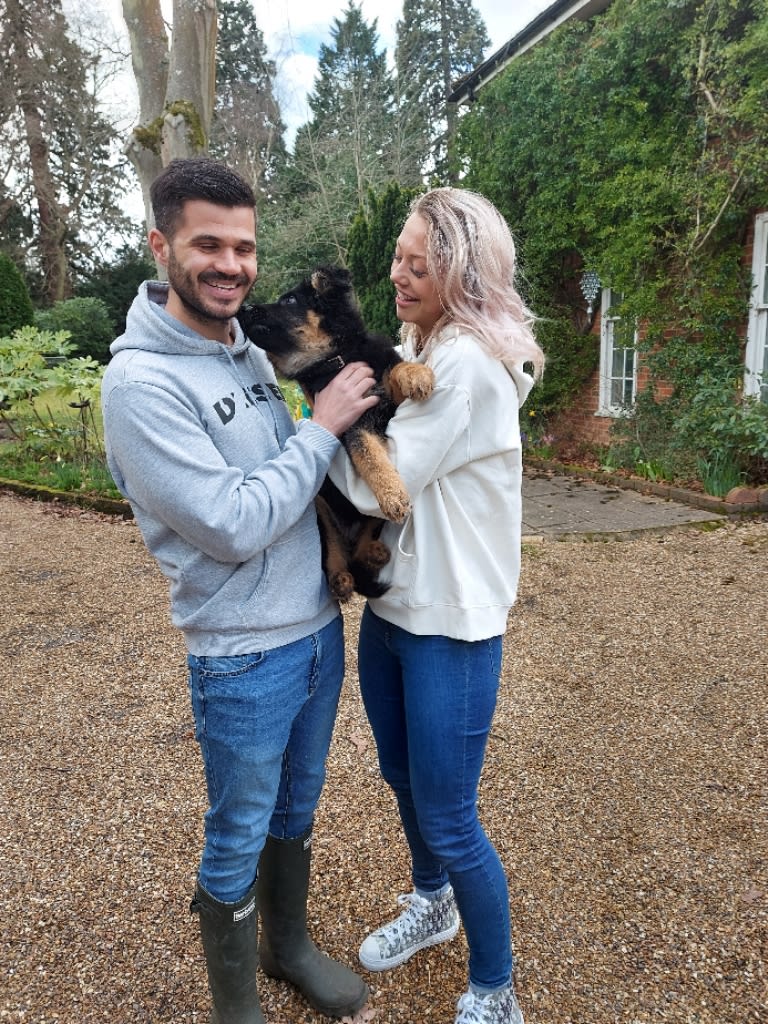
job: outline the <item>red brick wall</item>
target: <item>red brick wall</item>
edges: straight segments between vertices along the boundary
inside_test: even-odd
[[[609,433],[612,418],[594,415],[598,407],[599,393],[599,371],[595,370],[585,385],[567,409],[550,419],[547,430],[554,438],[555,446],[608,445]],[[599,346],[599,334],[595,341]]]
[[[568,408],[549,420],[547,432],[553,436],[555,446],[561,450],[573,450],[577,455],[580,448],[596,445],[603,446],[608,445],[610,426],[613,421],[611,417],[594,415],[599,405],[599,369],[596,368],[581,390],[573,399]],[[599,309],[590,332],[594,340],[594,345],[599,353],[600,343],[601,317]]]

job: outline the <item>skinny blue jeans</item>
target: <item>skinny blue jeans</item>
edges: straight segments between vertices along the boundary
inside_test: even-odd
[[[501,663],[501,636],[477,642],[461,641],[442,636],[417,636],[385,621],[366,607],[361,624],[358,660],[362,697],[376,742],[382,776],[394,791],[412,860],[412,878],[415,889],[432,893],[451,881],[470,950],[469,981],[480,989],[497,989],[511,982],[512,960],[508,886],[500,859],[479,821],[477,809],[478,787],[498,692]]]
[[[188,657],[190,695],[206,778],[209,805],[204,822],[205,840],[198,881],[217,900],[228,903],[240,901],[256,878],[259,857],[268,832],[281,840],[295,838],[310,829],[325,778],[326,761],[333,730],[344,672],[343,622],[339,615],[323,629],[300,640],[275,649],[236,657]]]

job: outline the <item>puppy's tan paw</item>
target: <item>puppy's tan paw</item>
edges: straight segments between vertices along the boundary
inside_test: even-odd
[[[411,509],[410,500],[407,493],[391,492],[379,498],[379,504],[384,517],[392,522],[401,523],[405,520]]]
[[[434,374],[431,368],[419,364],[411,367],[408,377],[408,388],[407,395],[412,399],[418,401],[426,400],[432,393],[434,388],[435,380]]]
[[[373,541],[366,545],[360,553],[360,561],[370,570],[375,571],[380,569],[389,562],[391,555],[390,549],[380,541]]]
[[[423,401],[431,395],[434,388],[435,379],[432,369],[425,365],[416,363],[402,362],[393,367],[391,374],[392,380],[398,394],[403,398],[410,398],[417,401]]]
[[[331,593],[338,601],[343,602],[348,601],[354,591],[354,580],[351,574],[345,571],[340,571],[331,573],[328,580]]]

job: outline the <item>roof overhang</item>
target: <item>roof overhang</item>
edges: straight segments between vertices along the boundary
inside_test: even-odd
[[[459,104],[472,101],[477,92],[509,64],[513,60],[534,46],[562,24],[572,19],[587,20],[608,7],[613,0],[556,0],[528,24],[523,30],[513,37],[489,58],[458,82],[448,97],[448,102]]]

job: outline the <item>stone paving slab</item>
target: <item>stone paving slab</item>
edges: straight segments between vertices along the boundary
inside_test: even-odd
[[[725,520],[725,515],[650,494],[597,483],[587,479],[526,469],[523,479],[523,538],[547,535],[621,534],[684,525],[688,523]]]

